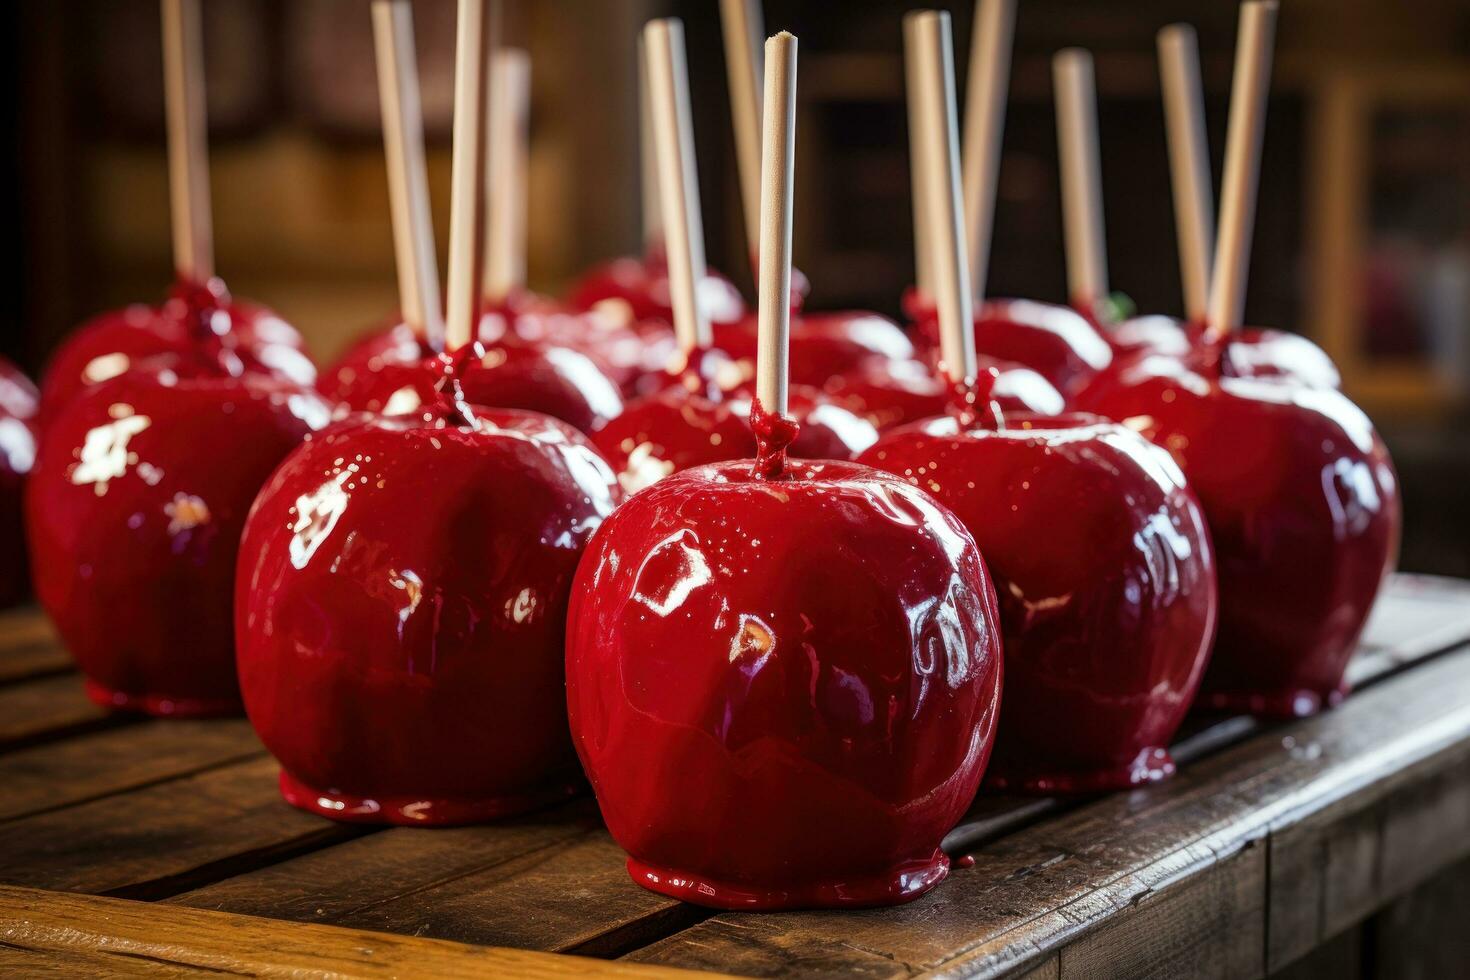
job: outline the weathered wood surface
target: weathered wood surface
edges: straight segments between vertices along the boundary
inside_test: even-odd
[[[259,918],[85,896],[59,895],[33,890],[0,886],[0,951],[58,954],[79,965],[97,965],[104,972],[132,970],[144,963],[181,976],[201,972],[266,977],[344,977],[389,978],[404,976],[475,978],[506,975],[552,978],[593,976],[671,978],[692,976],[684,971],[329,927],[292,924]]]
[[[26,609],[0,613],[0,684],[71,670],[71,660],[59,643],[54,630],[48,621],[34,610]]]
[[[160,914],[197,909],[280,919],[288,932],[309,923],[491,946],[574,953],[759,975],[1027,975],[1253,976],[1291,964],[1390,897],[1405,893],[1465,850],[1454,829],[1470,826],[1470,776],[1453,754],[1469,738],[1453,708],[1455,696],[1470,711],[1470,652],[1433,656],[1470,638],[1470,584],[1402,577],[1394,582],[1353,666],[1361,693],[1321,719],[1275,728],[1238,718],[1193,722],[1174,751],[1185,767],[1171,783],[1087,802],[985,795],[946,842],[952,853],[974,852],[980,861],[916,904],[899,910],[770,916],[719,915],[646,892],[630,881],[590,799],[491,826],[444,831],[346,828],[295,811],[278,801],[274,767],[242,721],[159,723],[87,711],[77,678],[26,647],[53,641],[22,618],[0,619],[0,827],[0,883],[155,900]],[[0,974],[96,972],[117,957],[91,949],[23,950],[0,944]],[[13,649],[42,667],[5,673]],[[6,704],[32,705],[26,721],[10,723]],[[169,960],[159,967],[189,973],[197,963]],[[47,684],[57,701],[33,694]]]

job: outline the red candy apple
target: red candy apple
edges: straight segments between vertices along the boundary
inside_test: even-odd
[[[890,361],[911,359],[914,355],[914,346],[902,329],[885,317],[874,313],[849,311],[826,313],[804,313],[793,319],[790,354],[790,376],[793,383],[820,387],[838,376],[853,372],[879,370]],[[753,373],[757,339],[756,321],[753,314],[734,324],[714,326],[714,345],[740,362],[747,377]]]
[[[1204,506],[1217,550],[1221,600],[1220,634],[1200,698],[1206,706],[1274,715],[1303,715],[1337,702],[1345,692],[1344,672],[1375,597],[1395,558],[1400,520],[1397,480],[1386,450],[1366,416],[1340,393],[1279,380],[1230,377],[1202,355],[1187,363],[1161,356],[1146,358],[1086,392],[1079,407],[1120,420],[1173,453]]]
[[[858,460],[902,476],[952,510],[976,538],[998,591],[1006,664],[1005,696],[988,781],[1005,788],[1070,792],[1115,789],[1164,777],[1174,770],[1166,748],[1191,703],[1207,658],[1216,618],[1216,589],[1210,541],[1200,506],[1166,453],[1121,426],[1090,416],[1045,417],[1007,414],[1002,427],[967,425],[948,415],[891,431]]]
[[[832,379],[823,389],[835,403],[865,418],[881,431],[944,413],[954,394],[952,384],[938,376],[935,371],[917,360],[893,362],[880,370],[869,370]],[[982,370],[994,370],[996,374],[990,396],[1004,411],[1056,415],[1064,409],[1063,398],[1050,383],[1031,369],[981,356],[977,363]]]
[[[310,439],[286,460],[259,495],[242,543],[236,605],[241,684],[249,717],[265,744],[282,764],[281,790],[293,805],[337,819],[413,824],[464,823],[522,810],[565,796],[580,784],[566,726],[563,672],[565,613],[573,573],[587,539],[619,498],[610,470],[586,441],[567,425],[533,413],[457,408],[441,401],[415,417],[353,417]]]
[[[167,357],[86,389],[61,408],[44,434],[38,459],[27,489],[27,523],[37,595],[87,679],[88,694],[102,705],[166,715],[209,715],[240,710],[231,624],[235,565],[241,531],[252,500],[269,473],[308,432],[328,422],[330,409],[314,392],[272,377],[196,369],[187,374],[172,369]]]
[[[303,351],[303,342],[296,330],[269,310],[247,302],[233,300],[219,278],[200,284],[180,283],[160,307],[139,304],[99,315],[81,326],[56,350],[43,377],[41,415],[45,424],[84,388],[124,373],[133,364],[156,354],[174,355],[213,364],[222,351],[237,358],[243,370],[267,375],[306,386],[314,383],[317,369]]]
[[[0,609],[23,601],[29,593],[29,586],[22,506],[24,484],[34,462],[36,450],[36,420],[39,404],[38,392],[28,378],[6,359],[0,357],[0,555]]]
[[[661,252],[652,252],[645,258],[623,257],[593,268],[569,292],[567,302],[574,309],[586,311],[601,308],[611,311],[621,307],[632,322],[659,321],[670,325],[673,320],[673,304],[666,261]],[[745,304],[737,289],[727,278],[713,271],[707,271],[697,284],[699,301],[712,323],[735,323],[745,314]]]

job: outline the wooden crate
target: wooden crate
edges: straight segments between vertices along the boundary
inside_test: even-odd
[[[492,826],[448,830],[380,829],[335,824],[287,807],[276,794],[276,769],[244,721],[168,722],[109,714],[91,705],[47,623],[33,611],[0,616],[0,976],[242,973],[261,976],[663,975],[675,968],[754,976],[1264,976],[1289,967],[1297,975],[1355,976],[1341,964],[1404,946],[1428,946],[1426,908],[1445,908],[1438,896],[1470,894],[1470,862],[1455,879],[1433,879],[1470,854],[1470,583],[1400,576],[1382,601],[1351,671],[1359,690],[1339,710],[1279,726],[1235,718],[1191,723],[1176,747],[1182,772],[1161,785],[1081,801],[983,795],[945,847],[976,862],[912,905],[880,911],[716,914],[635,887],[589,798]],[[1355,930],[1379,911],[1392,928],[1367,944]]]

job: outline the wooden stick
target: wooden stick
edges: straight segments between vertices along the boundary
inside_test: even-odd
[[[926,159],[929,143],[922,132],[921,117],[923,113],[920,94],[921,80],[918,75],[917,59],[909,55],[911,26],[910,19],[904,19],[906,105],[910,151],[911,203],[913,226],[915,262],[915,284],[920,297],[926,302],[932,303],[936,300],[932,258],[929,253],[931,242],[928,219],[928,209],[924,182],[928,167]]]
[[[431,349],[443,350],[444,327],[426,167],[420,91],[414,41],[412,7],[409,0],[373,0],[372,15],[401,310],[408,325],[426,339]]]
[[[499,6],[489,0],[459,0],[457,27],[451,189],[450,241],[448,258],[446,348],[452,352],[470,343],[475,336],[480,310],[486,239],[486,135],[488,64]]]
[[[1068,281],[1071,301],[1077,308],[1089,311],[1109,294],[1098,138],[1097,105],[1093,61],[1090,52],[1073,47],[1057,53],[1053,61]]]
[[[201,11],[198,0],[161,0],[172,238],[176,276],[183,282],[204,282],[215,275],[208,163],[207,128]]]
[[[1186,316],[1192,322],[1202,322],[1207,314],[1211,255],[1214,235],[1213,196],[1196,30],[1184,23],[1165,27],[1156,35],[1165,111],[1179,256]]]
[[[712,344],[711,327],[698,299],[698,285],[707,272],[698,185],[683,26],[677,19],[653,20],[644,27],[643,42],[655,140],[669,279],[676,333],[681,349],[686,352]]]
[[[1252,236],[1278,6],[1275,0],[1248,0],[1241,7],[1222,186],[1220,215],[1209,302],[1208,335],[1220,340],[1242,325]]]
[[[766,411],[784,416],[788,410],[788,353],[790,322],[790,294],[796,85],[797,81],[797,38],[784,31],[768,39],[765,46],[764,117],[762,148],[760,222],[760,249],[758,261],[758,352],[756,377],[758,401]]]
[[[962,152],[964,201],[971,287],[977,300],[984,299],[995,216],[997,184],[1014,35],[1015,0],[978,0],[971,42]]]
[[[762,229],[761,195],[762,177],[761,63],[760,38],[764,35],[759,0],[721,0],[722,29],[736,147],[737,165],[747,242],[753,256],[756,252]]]
[[[952,39],[949,13],[936,11],[917,11],[904,16],[906,59],[913,64],[918,93],[918,130],[928,149],[924,156],[926,169],[921,182],[931,242],[929,250],[936,283],[942,353],[946,372],[953,381],[973,380],[977,369],[974,343],[973,300],[966,249],[961,185]]]
[[[642,221],[642,239],[645,256],[660,254],[664,249],[664,235],[660,196],[661,192],[651,97],[649,86],[647,57],[641,33],[638,40],[638,64],[640,193]]]
[[[488,134],[488,237],[485,282],[486,298],[492,303],[501,303],[526,284],[528,135],[531,81],[531,64],[529,54],[523,50],[503,47],[492,52],[490,59]]]

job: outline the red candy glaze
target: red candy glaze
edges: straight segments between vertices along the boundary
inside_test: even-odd
[[[480,363],[465,372],[462,379],[466,399],[473,404],[538,412],[558,418],[587,433],[622,413],[620,391],[591,358],[569,347],[526,340],[515,333],[505,333],[503,319],[491,314],[482,325],[482,336],[500,338],[486,343]],[[414,331],[401,324],[357,343],[327,374],[321,387],[324,393],[353,410],[392,414],[413,414],[437,400],[433,390],[443,374],[443,364]]]
[[[1115,789],[1163,778],[1175,769],[1166,748],[1192,702],[1205,665],[1215,625],[1217,600],[1213,556],[1202,510],[1169,455],[1126,428],[1093,416],[1006,416],[1004,430],[964,426],[951,416],[931,419],[887,434],[859,460],[906,478],[950,508],[976,537],[999,596],[1006,665],[1005,695],[988,782],[1000,788],[1047,792],[1087,792]]]
[[[268,376],[195,373],[184,377],[145,362],[124,375],[90,387],[61,408],[46,431],[26,495],[27,519],[37,595],[87,679],[89,695],[102,705],[163,715],[192,716],[239,712],[232,625],[235,565],[241,531],[255,494],[275,466],[309,431],[328,422],[330,408],[312,391]]]
[[[951,385],[919,360],[907,360],[863,370],[833,379],[823,389],[835,403],[865,418],[881,431],[943,414],[951,398]],[[987,357],[979,357],[977,365],[982,369],[993,368],[998,372],[991,394],[1003,411],[1055,415],[1064,409],[1064,401],[1056,389],[1035,371]]]
[[[22,505],[24,483],[34,463],[37,437],[36,418],[39,408],[39,396],[35,387],[23,373],[6,359],[0,357],[0,609],[17,604],[30,595]]]
[[[680,472],[629,499],[596,532],[577,572],[568,624],[568,705],[574,741],[613,837],[630,853],[629,873],[651,890],[710,907],[757,909],[888,904],[915,899],[945,876],[949,865],[938,844],[970,804],[988,757],[998,708],[1001,664],[993,591],[972,538],[949,512],[900,479],[848,462],[788,461],[780,479],[761,479],[746,459]]]
[[[566,300],[572,308],[586,311],[605,305],[609,308],[624,307],[628,318],[634,321],[661,321],[666,324],[673,322],[672,301],[666,262],[661,254],[644,258],[622,257],[592,268],[570,291]],[[697,285],[698,299],[712,323],[734,323],[746,314],[745,304],[737,289],[727,278],[709,270]]]
[[[287,458],[262,491],[250,516],[240,553],[236,611],[240,681],[250,719],[267,747],[282,764],[282,792],[297,807],[339,820],[429,825],[473,822],[525,810],[564,797],[581,785],[566,723],[563,656],[566,608],[574,572],[587,540],[620,498],[610,470],[581,435],[560,422],[533,413],[470,409],[463,416],[440,401],[419,417],[353,417],[313,437]]]
[[[879,369],[891,361],[912,359],[914,355],[913,345],[903,330],[890,320],[878,314],[861,312],[805,313],[792,318],[790,333],[789,366],[791,382],[820,387],[840,375],[855,371]],[[714,345],[742,363],[747,377],[753,375],[758,335],[756,316],[750,315],[735,324],[714,326]]]
[[[1184,361],[1163,356],[1145,357],[1085,391],[1081,407],[1122,421],[1173,453],[1204,506],[1216,548],[1221,600],[1220,632],[1199,700],[1208,707],[1277,716],[1306,715],[1339,701],[1347,691],[1343,674],[1381,584],[1393,564],[1401,525],[1397,478],[1386,450],[1366,415],[1338,392],[1274,380],[1229,377],[1204,349]]]
[[[1116,352],[1111,370],[1126,370],[1130,363],[1140,358],[1159,354],[1188,359],[1197,348],[1213,345],[1218,350],[1225,373],[1237,377],[1279,378],[1314,387],[1340,388],[1341,378],[1335,365],[1323,350],[1305,337],[1285,331],[1267,328],[1244,328],[1234,333],[1226,344],[1204,340],[1202,325],[1184,323],[1169,317],[1154,315],[1131,318],[1108,330],[1107,335]]]
[[[43,428],[65,405],[87,387],[123,373],[136,363],[153,355],[166,354],[202,361],[208,370],[218,363],[221,350],[237,358],[235,370],[264,374],[306,386],[316,383],[316,368],[303,352],[304,344],[298,332],[272,312],[250,302],[233,300],[219,279],[203,284],[178,283],[162,306],[152,307],[140,304],[98,315],[77,328],[54,354],[41,382]]]
[[[1112,361],[1112,347],[1094,324],[1071,308],[1025,300],[1003,299],[981,303],[975,314],[975,346],[980,355],[1030,368],[1039,374],[1064,396],[1069,397]],[[937,315],[931,309],[914,320],[917,335],[931,365],[937,363],[939,352]]]

